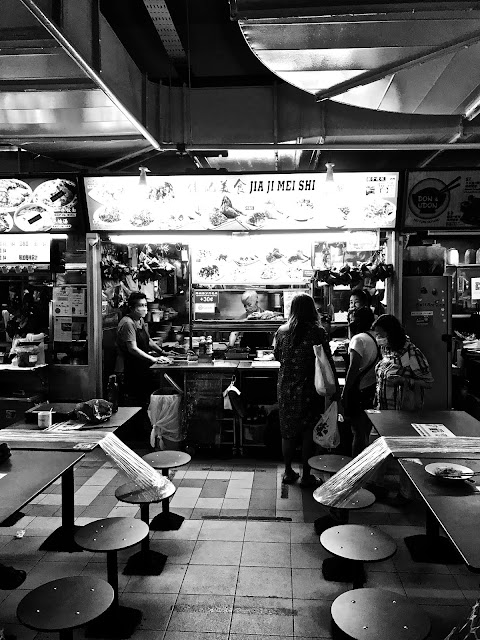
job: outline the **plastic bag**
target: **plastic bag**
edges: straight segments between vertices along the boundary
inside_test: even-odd
[[[158,444],[161,450],[167,449],[167,441],[175,443],[182,442],[185,438],[182,427],[181,404],[182,396],[176,393],[166,394],[163,392],[157,391],[152,394],[150,398],[150,403],[147,411],[152,427],[150,438],[150,443],[153,448]]]
[[[314,382],[317,393],[322,396],[332,396],[336,391],[335,377],[331,365],[326,356],[325,351],[322,345],[314,345],[313,348],[316,358],[315,363],[315,375]]]
[[[333,449],[339,446],[340,442],[340,435],[337,424],[338,416],[338,404],[335,400],[327,408],[314,428],[313,433],[313,439],[315,443],[326,449]]]

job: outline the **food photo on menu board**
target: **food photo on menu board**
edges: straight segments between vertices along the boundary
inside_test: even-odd
[[[39,233],[55,231],[64,231],[72,228],[76,220],[78,199],[77,194],[77,183],[73,180],[61,178],[54,179],[38,178],[21,180],[14,178],[0,178],[0,233]]]
[[[391,228],[395,226],[398,183],[398,173],[377,173],[335,173],[334,181],[327,182],[324,174],[247,174],[227,176],[148,176],[146,185],[139,185],[138,176],[85,177],[84,181],[91,231],[114,230],[208,230],[231,231],[366,228]]]
[[[248,283],[279,284],[283,283],[302,284],[310,280],[312,264],[310,240],[299,237],[294,240],[289,236],[271,234],[254,237],[247,235],[233,238],[222,238],[220,243],[210,240],[207,247],[198,246],[192,249],[192,282],[196,284],[237,284]]]
[[[404,226],[410,228],[480,228],[480,170],[462,170],[440,171],[432,170],[430,171],[415,171],[409,172],[407,182],[407,194]]]

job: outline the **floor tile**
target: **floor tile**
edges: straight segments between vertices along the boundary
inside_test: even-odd
[[[428,638],[437,639],[441,639],[445,638],[454,626],[460,626],[466,621],[470,611],[470,607],[466,605],[450,605],[446,604],[440,605],[426,605],[420,604],[420,609],[429,616],[431,624],[431,630]]]
[[[72,577],[80,574],[88,563],[89,557],[82,554],[75,554],[75,558],[73,558],[69,561],[65,562],[41,562],[35,565],[27,574],[25,582],[21,585],[21,589],[31,590],[47,582],[64,577]]]
[[[366,567],[367,579],[365,587],[370,588],[379,588],[395,592],[405,597],[406,593],[401,580],[399,574],[393,572],[371,571],[371,569],[375,563],[371,563]]]
[[[221,509],[217,508],[216,509],[208,508],[196,508],[192,510],[191,517],[197,520],[201,520],[206,517],[210,517],[212,516],[216,517],[220,516]],[[177,509],[174,511],[178,511]]]
[[[250,508],[267,509],[273,509],[276,507],[277,499],[275,490],[260,489],[256,489],[254,485],[252,491],[250,501]]]
[[[231,476],[231,471],[209,471],[207,475],[207,479],[210,480],[230,480]]]
[[[189,470],[185,472],[184,478],[187,479],[207,479],[208,471],[194,470],[191,471]]]
[[[183,594],[192,594],[235,595],[238,575],[238,566],[216,566],[190,565],[186,573],[180,592]]]
[[[200,494],[200,498],[224,498],[228,487],[228,480],[208,480],[207,478]]]
[[[88,562],[78,575],[82,575],[107,580],[107,565],[105,557],[105,554],[97,554],[95,557],[95,561]],[[123,566],[119,564],[118,575],[119,592],[122,593],[129,581],[129,576],[122,574]]]
[[[168,556],[167,562],[173,564],[188,564],[192,555],[195,545],[195,541],[187,540],[155,539],[150,541],[150,548],[155,551],[162,553]]]
[[[312,544],[300,543],[291,545],[291,563],[293,568],[321,568],[324,559],[332,556],[319,544]]]
[[[297,544],[302,543],[319,544],[319,535],[316,534],[312,523],[291,523],[290,527],[291,531],[291,542]]]
[[[421,563],[413,561],[408,550],[404,544],[400,543],[395,554],[392,559],[397,571],[411,573],[413,572],[421,574],[450,574],[450,570],[445,564],[429,563]]]
[[[195,547],[190,563],[204,565],[239,565],[243,542],[236,542],[201,540],[197,540]]]
[[[185,519],[178,530],[166,531],[151,531],[152,538],[162,540],[162,539],[185,540],[197,540],[200,531],[203,524],[203,520],[193,520]]]
[[[228,487],[225,495],[225,499],[241,499],[245,500],[249,502],[251,495],[251,489],[245,488]]]
[[[205,498],[199,497],[196,502],[195,507],[197,509],[221,509],[223,505],[224,499],[222,498]]]
[[[194,632],[200,630],[207,632],[226,633],[229,629],[232,615],[234,596],[211,596],[193,595],[179,594],[168,628],[169,631],[190,631]]]
[[[225,509],[237,510],[244,509],[248,509],[249,505],[249,499],[237,498],[228,498],[230,499],[224,498],[222,509],[227,510]]]
[[[304,600],[333,600],[339,595],[352,588],[351,583],[328,581],[325,580],[320,569],[292,569],[293,593],[293,598]]]
[[[276,514],[275,508],[269,509],[257,509],[250,506],[248,510],[248,518],[253,522],[256,518],[265,520],[275,518]]]
[[[166,635],[164,636],[163,640],[228,640],[229,636],[228,633],[205,633],[197,631],[167,631]],[[137,640],[137,634],[135,634],[134,640]]]
[[[306,522],[304,512],[301,510],[292,511],[294,510],[287,511],[283,511],[276,506],[276,516],[281,517],[293,522]],[[315,519],[317,516],[312,518],[312,523]]]
[[[286,637],[293,635],[293,626],[292,603],[291,599],[271,598],[236,597],[233,612],[231,628],[231,632],[238,633],[264,635],[266,636],[275,635]]]
[[[471,574],[469,575],[464,575],[458,574],[454,576],[455,582],[462,591],[466,599],[469,601],[473,598],[474,599],[479,597],[480,589],[480,575]]]
[[[292,598],[292,587],[291,570],[287,568],[247,567],[241,566],[239,570],[237,589],[237,596]]]
[[[184,478],[184,479],[175,484],[175,486],[182,488],[198,488],[203,489],[204,485],[205,485],[206,481],[205,479],[194,479]]]
[[[317,600],[319,601],[293,599],[294,621],[294,632],[295,638],[310,638],[314,637],[321,638],[331,638],[331,614],[330,616],[331,601],[325,600]]]
[[[290,543],[272,542],[244,542],[240,565],[245,566],[270,567],[290,567]]]
[[[272,542],[290,542],[291,523],[275,522],[270,523],[266,522],[260,522],[248,521],[245,530],[245,541]]]
[[[217,521],[204,521],[198,536],[198,540],[212,540],[235,541],[243,541],[246,528],[246,522],[244,521],[233,522]]]
[[[142,610],[142,619],[138,629],[149,629],[163,632],[166,628],[169,622],[174,605],[178,596],[175,594],[159,594],[124,592],[121,598],[121,605],[131,607]]]
[[[466,604],[465,597],[455,581],[455,577],[451,575],[411,573],[400,573],[399,576],[408,598],[412,599],[419,604]]]
[[[168,594],[178,594],[182,585],[187,569],[187,565],[175,564],[171,564],[167,563],[159,576],[130,576],[125,587],[125,592],[151,593]]]

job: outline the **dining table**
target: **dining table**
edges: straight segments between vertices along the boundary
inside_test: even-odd
[[[446,410],[423,410],[419,412],[413,412],[390,410],[367,410],[366,414],[377,434],[384,437],[422,437],[413,425],[417,425],[421,428],[442,425],[453,435],[449,437],[479,437],[479,450],[471,452],[445,452],[422,454],[412,454],[412,457],[396,457],[399,465],[413,485],[426,507],[425,534],[406,537],[405,542],[413,560],[417,562],[446,563],[465,563],[470,570],[480,572],[480,545],[478,545],[478,523],[480,519],[480,477],[474,477],[463,480],[447,479],[430,474],[426,470],[427,465],[440,462],[446,465],[461,464],[480,474],[480,422],[464,411]]]
[[[56,540],[59,550],[69,551],[78,550],[73,538],[75,530],[74,517],[74,466],[85,456],[85,452],[14,450],[9,458],[0,463],[0,526],[8,526],[8,520],[22,508],[59,478],[61,479],[61,533],[56,535]],[[51,551],[50,546],[45,547],[41,546]]]

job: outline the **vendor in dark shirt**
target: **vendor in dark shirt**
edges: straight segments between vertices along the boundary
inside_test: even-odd
[[[271,344],[272,340],[270,334],[266,332],[259,332],[248,331],[244,332],[231,332],[229,338],[229,346],[233,348],[240,333],[240,348],[249,348],[252,352],[259,348],[268,348]],[[241,301],[246,311],[239,317],[239,320],[246,320],[251,314],[256,312],[260,313],[264,311],[258,304],[258,293],[254,290],[246,290],[241,297]]]
[[[123,367],[125,384],[128,395],[143,405],[148,403],[150,395],[153,390],[153,380],[149,369],[153,364],[161,362],[160,356],[168,356],[150,337],[147,326],[144,321],[148,308],[145,294],[138,292],[134,292],[129,297],[127,304],[129,311],[120,321],[117,330],[117,348],[123,362]],[[148,353],[153,351],[155,355]]]

